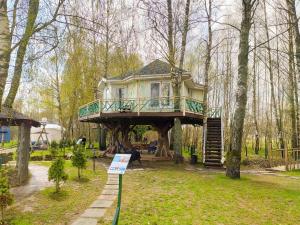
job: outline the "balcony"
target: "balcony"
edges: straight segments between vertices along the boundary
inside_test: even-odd
[[[176,113],[181,112],[184,117],[186,113],[198,115],[203,115],[203,102],[197,100],[189,97],[172,98],[168,97],[162,97],[160,98],[152,98],[116,99],[96,100],[92,102],[86,104],[80,107],[78,115],[80,120],[86,120],[86,119],[104,116],[110,114],[119,114],[133,113],[140,117],[144,113],[151,113],[155,114],[164,113]]]

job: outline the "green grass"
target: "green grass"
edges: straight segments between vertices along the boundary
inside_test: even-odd
[[[42,156],[51,155],[51,150],[35,150],[29,154],[31,155],[29,156]],[[73,149],[73,147],[67,147],[64,149],[57,149],[56,151],[58,156],[63,156],[65,152],[66,155],[70,153],[72,153]],[[86,149],[86,155],[87,157],[91,157],[93,156],[93,152],[89,149]],[[97,149],[97,154],[99,154],[99,152]]]
[[[91,170],[91,163],[88,164],[88,168],[82,172],[83,179],[79,180],[77,178],[77,169],[71,166],[71,162],[66,160],[66,171],[69,175],[69,179],[62,187],[61,194],[54,193],[55,189],[54,187],[47,188],[35,194],[27,201],[21,204],[18,204],[8,210],[8,217],[11,225],[30,225],[65,224],[73,219],[77,218],[79,214],[83,212],[100,194],[107,179],[106,170],[98,165],[96,173]],[[49,166],[52,162],[35,162],[36,164],[41,165]]]
[[[182,225],[229,224],[231,225],[236,224],[240,225],[247,224],[255,225],[292,224],[299,224],[300,218],[299,210],[300,206],[300,181],[284,177],[266,176],[243,175],[241,180],[232,180],[224,176],[224,173],[202,172],[195,172],[187,171],[182,168],[171,165],[172,166],[159,168],[155,170],[150,170],[134,172],[127,172],[124,177],[124,181],[121,212],[119,225],[169,225],[178,224]],[[111,224],[110,220],[115,212],[112,208],[107,215],[107,219],[100,222],[100,224]]]
[[[293,176],[300,176],[300,169],[296,169],[298,170],[295,170],[283,172],[282,173],[286,175]]]
[[[4,148],[9,148],[14,147],[18,144],[17,141],[18,140],[12,140],[9,142],[5,142],[4,144]],[[2,146],[2,144],[0,144],[1,148]]]

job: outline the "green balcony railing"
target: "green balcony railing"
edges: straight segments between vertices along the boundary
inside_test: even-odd
[[[195,99],[188,97],[174,98],[176,97],[160,97],[158,98],[146,98],[124,99],[109,99],[101,101],[100,100],[96,100],[90,103],[84,105],[79,108],[79,118],[85,118],[92,117],[98,115],[100,116],[100,113],[106,113],[129,112],[176,112],[180,111],[185,113],[186,112],[198,114],[203,114],[203,103]]]

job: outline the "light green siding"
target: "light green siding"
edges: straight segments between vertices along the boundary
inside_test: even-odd
[[[196,99],[200,101],[203,101],[203,90],[193,89],[192,88],[191,94],[190,98],[191,97],[194,99]]]

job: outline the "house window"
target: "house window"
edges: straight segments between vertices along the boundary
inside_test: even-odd
[[[153,107],[158,107],[159,105],[160,89],[160,83],[151,83],[151,101],[150,106]]]
[[[125,98],[125,88],[118,88],[118,97],[120,101]]]
[[[125,92],[125,88],[119,88],[117,89],[118,103],[118,109],[122,109],[124,105]]]
[[[170,93],[171,89],[170,87],[170,83],[162,83],[161,94],[161,98],[162,96],[161,102],[162,106],[169,106],[170,104]]]

